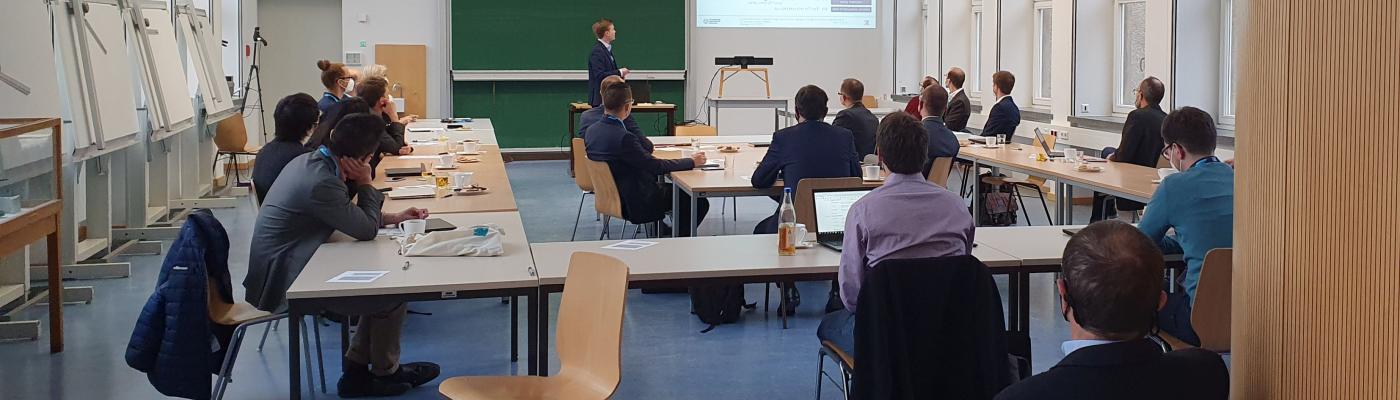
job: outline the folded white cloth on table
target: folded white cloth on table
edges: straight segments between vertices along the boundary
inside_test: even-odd
[[[415,242],[405,246],[404,255],[411,257],[440,257],[466,256],[489,257],[503,255],[502,239],[505,234],[501,227],[495,224],[485,224],[449,231],[432,232],[418,237]]]

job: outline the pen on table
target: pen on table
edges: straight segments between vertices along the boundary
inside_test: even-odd
[[[405,260],[402,270],[406,271],[407,270],[410,268],[410,261]]]

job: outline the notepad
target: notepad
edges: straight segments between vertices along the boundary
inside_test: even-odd
[[[399,200],[407,199],[430,198],[435,197],[435,188],[432,186],[420,185],[422,186],[409,186],[393,188],[386,194],[390,199]]]
[[[371,283],[390,272],[388,271],[346,271],[328,280],[327,283]]]

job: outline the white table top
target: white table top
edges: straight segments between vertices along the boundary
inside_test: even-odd
[[[1062,232],[1067,229],[1080,229],[1085,225],[1073,226],[1023,226],[1001,227],[977,227],[974,236],[979,249],[986,247],[1003,252],[1021,260],[1024,265],[1059,265],[1065,248],[1071,236]]]
[[[689,144],[692,139],[697,139],[700,144],[740,144],[745,143],[759,145],[766,145],[771,143],[772,139],[772,134],[761,134],[759,135],[734,135],[706,136],[698,137],[692,136],[688,137],[684,136],[653,136],[648,138],[656,145],[666,145]]]
[[[604,241],[537,243],[531,245],[541,285],[563,284],[571,254],[578,251],[596,252],[618,258],[629,266],[629,281],[635,281],[809,274],[818,273],[836,273],[840,264],[840,253],[819,245],[806,249],[799,249],[795,256],[778,256],[776,250],[776,235],[724,235],[680,238],[642,239],[659,243],[640,250],[614,250],[601,248],[620,241]],[[991,268],[1017,266],[1021,263],[1012,256],[993,248],[980,246],[974,249],[973,254]]]
[[[485,145],[498,145],[494,129],[471,129],[469,130],[447,130],[446,133],[448,140],[454,141],[475,140]],[[421,144],[425,142],[437,143],[442,134],[440,130],[436,130],[429,132],[419,132],[405,131],[406,140],[413,144]],[[413,128],[414,129],[426,129],[419,127]],[[427,129],[440,129],[442,128],[425,128]]]
[[[474,130],[494,130],[494,126],[489,118],[473,118],[472,122],[453,122],[454,125],[460,123],[463,127],[470,128]],[[440,121],[440,118],[422,118],[407,125],[408,128],[445,128],[447,124]]]
[[[379,237],[372,241],[333,241],[320,247],[288,291],[287,299],[301,299],[463,291],[537,287],[537,279],[529,272],[534,263],[518,212],[482,213],[433,215],[463,228],[478,224],[493,223],[500,225],[504,231],[504,255],[496,257],[406,257],[398,254],[400,246],[389,237]],[[327,283],[326,281],[344,272],[351,271],[390,271],[372,283]],[[406,271],[402,269],[405,261],[411,261],[411,267]]]

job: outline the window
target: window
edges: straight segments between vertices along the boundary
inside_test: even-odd
[[[981,93],[982,63],[981,57],[982,53],[982,30],[983,14],[981,5],[974,4],[972,11],[972,29],[971,36],[972,40],[971,49],[971,67],[968,73],[967,79],[970,83],[969,87],[971,93]]]
[[[1050,106],[1052,91],[1052,24],[1053,20],[1052,3],[1048,1],[1039,1],[1035,2],[1034,17],[1035,29],[1034,54],[1035,78],[1036,82],[1033,95],[1033,104]]]
[[[1222,62],[1221,81],[1221,109],[1219,117],[1221,125],[1234,125],[1235,121],[1236,91],[1238,74],[1237,55],[1239,41],[1243,35],[1242,24],[1235,23],[1244,21],[1242,12],[1236,9],[1234,0],[1227,0],[1222,2],[1221,57]]]
[[[1114,88],[1115,98],[1113,107],[1115,112],[1126,113],[1135,108],[1137,86],[1145,76],[1146,40],[1145,34],[1146,14],[1146,0],[1117,0],[1116,3]]]

